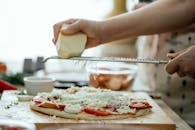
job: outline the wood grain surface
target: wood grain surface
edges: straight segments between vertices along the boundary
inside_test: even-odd
[[[152,112],[148,115],[135,118],[131,118],[116,120],[102,120],[96,121],[78,120],[66,119],[53,116],[49,116],[32,110],[29,107],[29,102],[18,102],[18,104],[14,104],[14,102],[17,102],[17,98],[16,91],[5,91],[2,96],[0,103],[0,118],[7,119],[13,119],[20,120],[26,122],[34,123],[36,124],[38,129],[43,129],[55,127],[57,128],[57,126],[69,128],[73,130],[81,129],[83,127],[88,129],[86,130],[96,129],[100,129],[103,127],[106,129],[123,129],[125,130],[125,126],[129,126],[126,128],[133,128],[136,130],[144,129],[145,130],[157,130],[155,129],[162,130],[173,130],[177,129],[175,124],[163,110],[145,93],[137,92],[133,93],[129,93],[132,97],[137,98],[143,98],[147,99],[152,106]],[[9,109],[5,109],[6,105],[10,105],[8,104],[13,103],[13,105]]]

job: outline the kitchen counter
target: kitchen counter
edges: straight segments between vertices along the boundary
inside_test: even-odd
[[[67,130],[78,130],[82,129],[89,130],[101,130],[99,129],[114,130],[122,129],[124,130],[132,128],[132,129],[137,130],[164,130],[163,126],[161,125],[138,125],[132,124],[130,125],[127,123],[122,124],[118,123],[101,123],[103,122],[95,123],[89,123],[75,122],[73,123],[69,122],[65,123],[61,122],[59,124],[58,120],[57,120],[53,122],[49,122],[45,121],[45,124],[43,120],[43,122],[36,123],[37,130],[38,129],[48,129],[67,128]],[[158,105],[159,109],[160,107],[164,113],[173,121],[176,126],[176,130],[192,130],[192,128],[182,119],[163,101],[160,99],[153,99],[153,102]],[[0,101],[0,119],[6,119],[10,118],[6,116],[1,116],[3,115],[1,110],[2,104],[8,103],[13,101],[16,100],[16,96],[13,96],[10,91],[4,91],[4,92]],[[148,92],[148,89],[144,85],[139,82],[139,79],[136,79],[134,83],[134,85],[132,89],[135,92],[144,92],[144,93]],[[31,112],[29,108],[29,106],[27,111],[26,108],[17,109],[17,107],[12,114],[11,112],[10,114],[9,112],[9,116],[12,116],[13,113],[14,117],[15,118],[17,118],[17,114],[18,114],[20,119],[24,117],[25,119],[25,114],[23,116],[23,111],[24,109],[24,114],[26,110],[26,113]],[[40,119],[40,117],[39,113],[35,113],[32,118],[34,119],[32,120]],[[66,75],[63,79],[67,79]],[[29,105],[24,103],[25,105],[23,106],[27,106]],[[51,116],[48,118],[56,118]],[[159,118],[162,118],[160,115]],[[62,77],[61,75],[58,77]],[[55,75],[54,75],[55,77],[57,76]],[[44,120],[46,119],[45,117]]]

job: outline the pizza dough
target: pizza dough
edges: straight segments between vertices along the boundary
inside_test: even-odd
[[[64,58],[69,58],[79,56],[81,56],[82,52],[84,51],[87,40],[87,36],[86,35],[82,33],[78,33],[73,35],[63,35],[60,33],[57,40],[56,46],[57,52],[59,57]],[[62,28],[62,29],[68,25],[64,24]]]
[[[80,88],[76,87],[71,87],[71,88],[64,90],[56,90],[52,92],[48,93],[40,93],[36,96],[33,99],[30,103],[30,107],[31,109],[48,115],[52,115],[65,118],[74,119],[97,120],[107,120],[120,119],[132,117],[136,117],[146,115],[150,112],[152,107],[145,99],[133,98],[131,97],[129,93],[114,91],[103,89],[99,89],[91,87],[84,87]]]
[[[126,114],[118,115],[100,116],[96,116],[91,114],[83,113],[85,112],[76,114],[70,113],[68,113],[64,111],[54,110],[56,109],[45,108],[39,107],[34,104],[34,102],[31,102],[30,104],[30,108],[33,110],[49,115],[54,116],[70,119],[75,119],[92,120],[112,120],[121,119],[137,117],[146,115],[150,113],[151,111],[150,109],[146,109],[140,110],[134,115],[130,115]]]

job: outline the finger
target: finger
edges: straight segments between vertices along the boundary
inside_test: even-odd
[[[186,49],[180,51],[179,52],[173,53],[168,53],[167,56],[168,58],[172,59],[176,57],[182,53],[186,51]]]
[[[79,20],[77,19],[69,19],[65,21],[63,22],[67,24],[72,24],[77,21]]]
[[[178,60],[173,60],[171,61],[167,64],[165,70],[166,68],[166,71],[170,74],[172,74],[178,71],[179,67],[177,61]]]
[[[98,40],[93,39],[89,38],[87,40],[86,48],[85,46],[86,49],[94,47],[99,45],[100,41]]]
[[[167,56],[168,58],[172,59],[176,57],[177,55],[178,57],[178,53],[168,53]]]
[[[146,5],[148,4],[146,3],[139,3],[135,5],[133,9],[134,10],[138,9],[145,6]]]
[[[185,75],[189,77],[193,77],[191,78],[195,77],[195,72],[194,74],[195,71],[193,69],[190,71],[185,72],[184,70]]]
[[[54,43],[56,43],[58,36],[61,30],[61,28],[64,23],[65,22],[61,22],[59,23],[58,23],[53,26],[53,29],[54,33],[53,31],[54,35],[54,41],[53,39]]]
[[[77,21],[79,20],[77,19],[68,19],[70,20],[63,21],[58,23],[53,26],[54,34],[54,41],[53,39],[54,43],[56,43],[57,39],[63,25],[64,24],[72,24]]]
[[[74,34],[81,31],[81,26],[79,22],[76,22],[67,26],[65,27],[67,28],[63,28],[61,31],[62,34],[65,35],[69,35]]]
[[[186,76],[182,71],[178,71],[177,74],[180,76],[178,77],[182,77]]]

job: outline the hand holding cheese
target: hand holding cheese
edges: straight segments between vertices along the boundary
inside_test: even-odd
[[[59,35],[69,36],[72,35],[76,34],[80,32],[81,32],[87,35],[87,39],[85,48],[89,48],[94,47],[106,42],[107,41],[103,40],[102,36],[106,36],[107,35],[103,33],[104,28],[103,30],[101,22],[89,20],[79,19],[69,19],[55,24],[53,27],[54,32],[54,36],[53,40],[54,44],[56,44],[58,40]]]
[[[84,51],[87,40],[87,36],[86,35],[82,33],[78,33],[71,35],[62,35],[60,32],[57,40],[56,45],[57,52],[59,57],[64,58],[69,58],[77,56],[81,56],[82,52]],[[67,25],[65,23],[62,27],[63,28],[61,29],[66,28]]]

